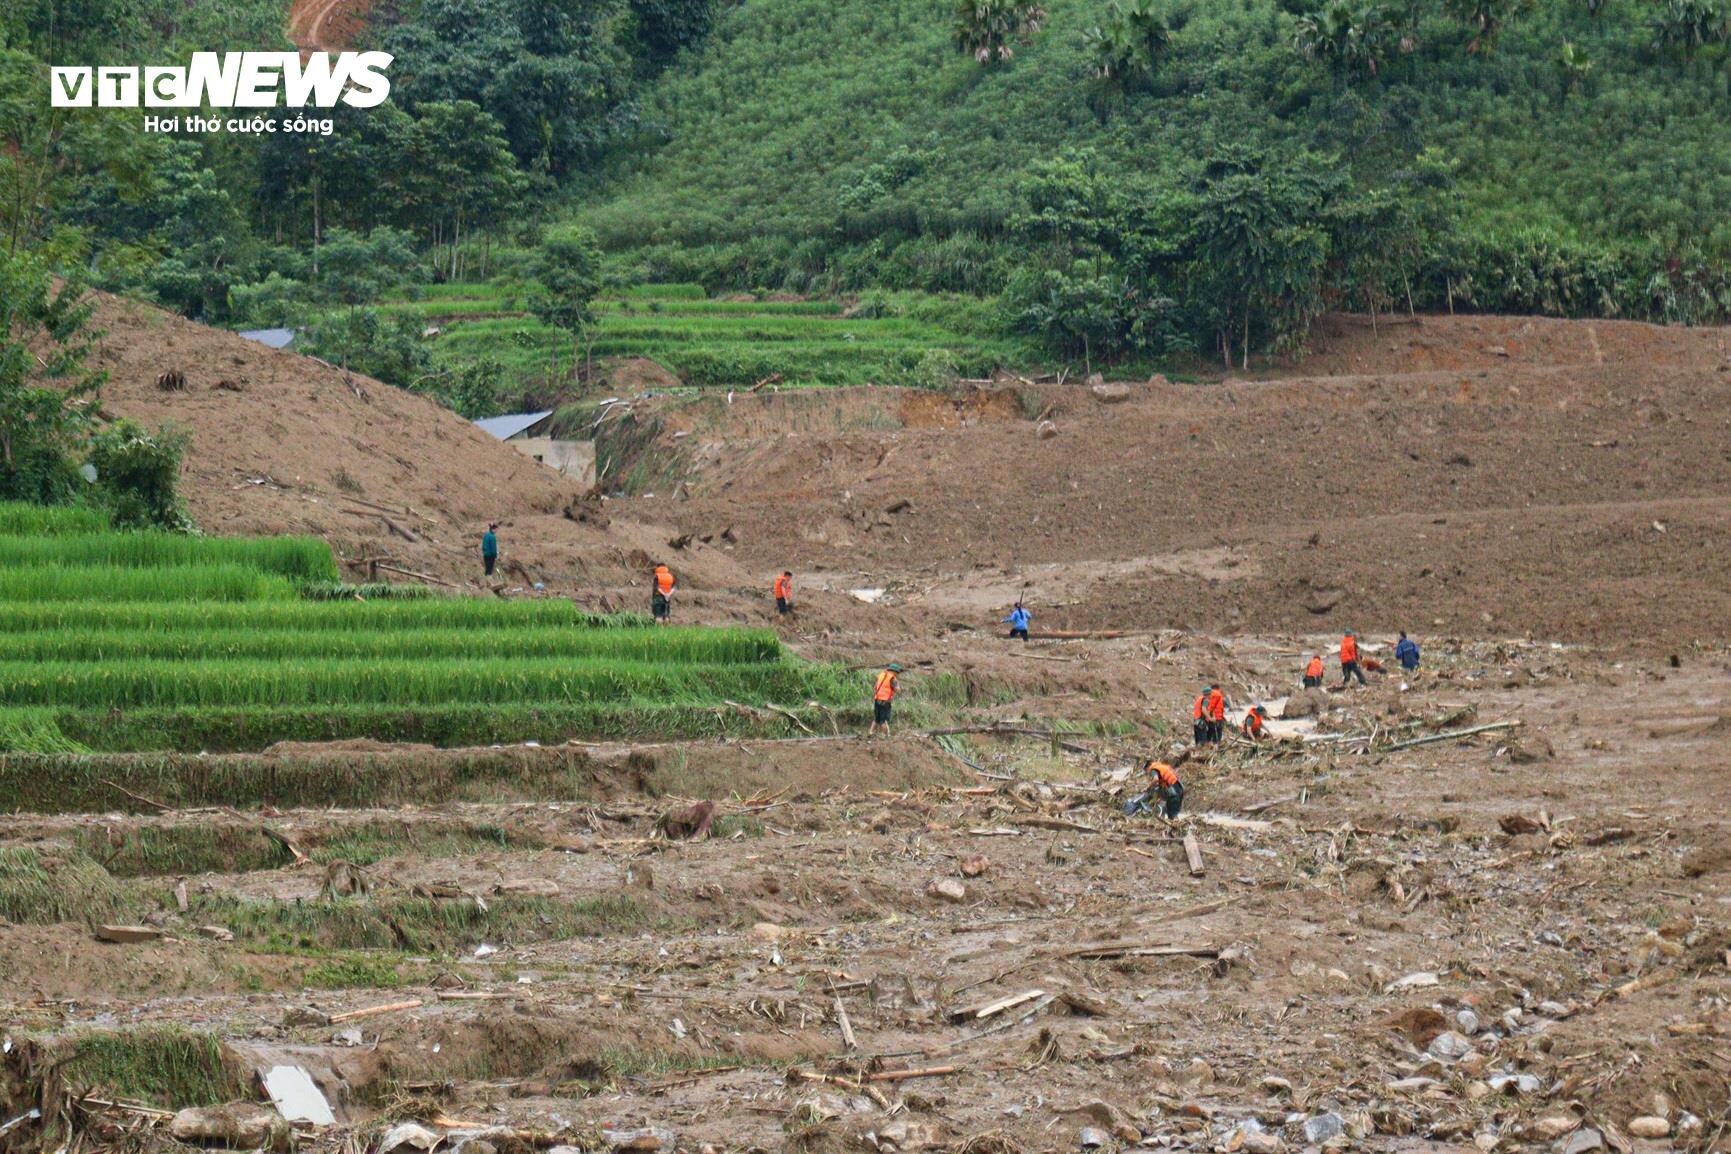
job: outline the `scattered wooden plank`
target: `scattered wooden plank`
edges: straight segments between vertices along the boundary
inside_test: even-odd
[[[896,1082],[913,1079],[947,1075],[959,1072],[961,1068],[952,1064],[915,1069],[878,1071],[867,1075],[863,1081],[874,1083],[879,1082]]]
[[[437,578],[421,572],[411,570],[382,561],[372,561],[371,566],[374,570],[390,572],[448,588],[460,588],[456,583]]]
[[[845,1006],[841,998],[838,996],[834,998],[834,1007],[844,1047],[848,1051],[856,1050],[858,1046]]]
[[[1096,827],[1064,819],[1035,815],[1037,816],[1013,816],[1007,820],[1014,826],[1035,827],[1070,832],[1097,833],[1101,831]]]
[[[1198,840],[1193,833],[1186,833],[1183,840],[1183,844],[1191,876],[1196,877],[1204,876],[1205,868],[1201,847]]]
[[[102,783],[114,789],[124,795],[139,803],[162,812],[172,812],[172,807],[131,791],[108,779],[103,779]]]
[[[95,936],[100,940],[118,944],[135,944],[159,941],[166,935],[162,929],[150,926],[105,924],[96,927]]]
[[[1224,815],[1207,813],[1196,815],[1194,821],[1212,827],[1257,832],[1264,832],[1273,828],[1274,823],[1270,821],[1237,818]]]
[[[332,1025],[421,1007],[425,1003],[420,997],[331,1015],[328,1020]]]
[[[949,1015],[952,1021],[981,1020],[1035,1000],[1044,996],[1045,991],[1041,989],[1032,989],[982,1004],[951,1011]]]
[[[1217,957],[1220,951],[1218,947],[1197,945],[1178,945],[1132,941],[1112,941],[1084,945],[1064,951],[1062,957],[1098,960],[1126,957],[1189,956],[1212,958]]]
[[[994,828],[987,828],[983,827],[970,829],[965,832],[975,836],[1021,836],[1021,831],[1017,829],[1000,827]]]

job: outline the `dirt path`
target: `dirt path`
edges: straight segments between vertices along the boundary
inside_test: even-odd
[[[288,37],[303,53],[319,51],[338,52],[347,49],[355,36],[364,27],[372,6],[372,0],[293,0],[289,11]]]

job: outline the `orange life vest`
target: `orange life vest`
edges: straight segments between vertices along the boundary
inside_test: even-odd
[[[1254,739],[1262,736],[1264,726],[1261,715],[1252,710],[1245,718],[1242,728],[1245,735]]]
[[[675,580],[671,570],[665,565],[660,565],[655,568],[654,576],[657,589],[664,595],[673,592]]]
[[[1355,637],[1345,636],[1342,640],[1340,648],[1340,659],[1343,664],[1354,662],[1358,660],[1358,647]]]
[[[1198,720],[1202,720],[1205,716],[1205,703],[1207,696],[1206,692],[1197,697],[1193,706],[1193,719]]]
[[[1320,655],[1316,655],[1311,658],[1304,671],[1304,676],[1312,678],[1322,678],[1324,671],[1324,664]]]
[[[897,675],[888,670],[883,670],[877,677],[874,689],[874,701],[890,702],[895,697],[897,689]]]
[[[1168,764],[1156,761],[1151,761],[1145,766],[1145,771],[1148,775],[1152,783],[1162,788],[1169,789],[1180,782],[1178,776],[1172,767]]]
[[[1225,699],[1223,693],[1217,689],[1211,691],[1207,697],[1206,709],[1208,719],[1212,721],[1220,721],[1224,719],[1226,710]]]
[[[791,580],[784,575],[778,575],[775,579],[773,587],[773,596],[778,599],[787,600],[791,598]]]

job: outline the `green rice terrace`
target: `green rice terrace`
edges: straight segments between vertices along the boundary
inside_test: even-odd
[[[590,355],[596,358],[650,358],[696,388],[745,387],[778,374],[785,385],[943,384],[945,375],[983,376],[1002,363],[1031,363],[1039,358],[1019,341],[1002,336],[989,300],[916,293],[876,293],[848,305],[836,300],[710,299],[699,284],[658,284],[604,294],[595,304],[597,318]],[[433,343],[435,362],[447,366],[492,359],[515,377],[537,377],[555,357],[569,363],[569,338],[539,322],[527,309],[525,286],[454,284],[427,287],[417,298],[383,305],[382,312],[417,316],[441,331]]]
[[[256,752],[278,742],[377,740],[452,748],[589,738],[691,737],[798,732],[793,717],[826,730],[857,713],[864,694],[857,674],[792,658],[770,631],[692,627],[656,628],[641,616],[592,616],[559,599],[490,600],[428,596],[424,587],[344,587],[328,546],[316,539],[215,539],[113,530],[87,511],[0,507],[0,753]]]

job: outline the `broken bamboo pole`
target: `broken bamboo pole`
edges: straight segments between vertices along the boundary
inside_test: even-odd
[[[1392,752],[1439,742],[1471,736],[1482,733],[1517,728],[1525,723],[1519,720],[1498,722],[1411,739],[1388,746],[1385,751]]]

